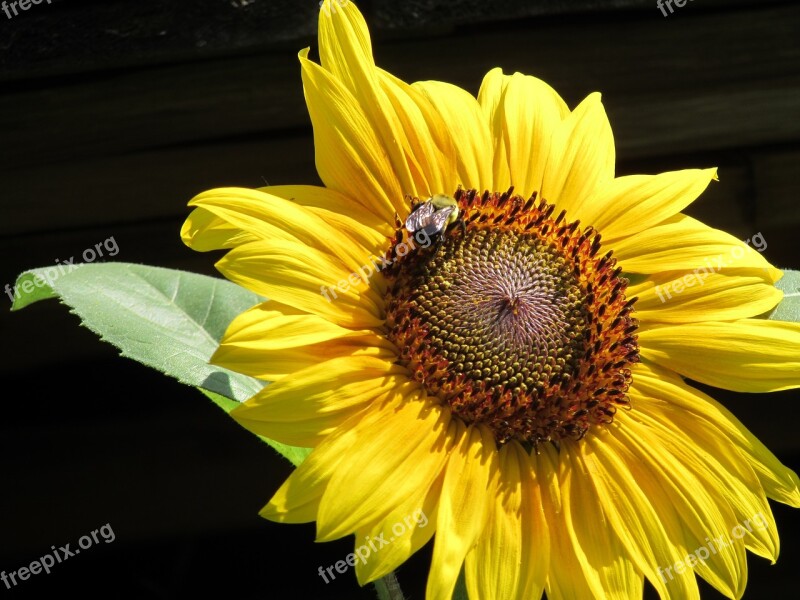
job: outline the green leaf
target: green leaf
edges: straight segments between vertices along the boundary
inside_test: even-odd
[[[81,264],[59,275],[55,267],[36,269],[24,273],[18,278],[16,286],[20,293],[11,310],[18,310],[40,300],[57,297],[82,319],[82,324],[119,349],[126,356],[171,376],[188,385],[204,388],[241,402],[259,391],[265,385],[257,380],[207,363],[228,323],[239,313],[263,300],[245,289],[223,280],[185,272],[126,263]]]
[[[227,412],[262,389],[265,382],[208,363],[229,323],[240,313],[265,299],[229,281],[181,271],[127,263],[99,263],[34,269],[21,274],[16,283],[17,296],[11,310],[19,310],[35,302],[56,297],[81,319],[82,324],[119,349],[122,355],[158,370],[186,384],[199,388]],[[295,448],[264,439],[296,465],[309,450]]]
[[[455,590],[454,589],[453,600],[469,600],[466,587],[464,571],[463,567],[458,578]]]
[[[776,283],[776,287],[784,292],[784,298],[772,312],[768,316],[769,320],[774,320],[794,322],[800,322],[800,271],[792,270],[784,270],[784,276]]]

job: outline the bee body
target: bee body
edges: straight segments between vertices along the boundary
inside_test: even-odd
[[[437,194],[418,204],[414,207],[405,222],[405,228],[411,233],[419,231],[432,238],[433,236],[443,234],[450,225],[459,221],[463,229],[465,226],[463,220],[459,218],[460,212],[457,202],[454,198],[441,194]]]

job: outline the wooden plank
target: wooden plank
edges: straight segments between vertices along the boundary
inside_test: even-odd
[[[656,6],[656,0],[557,0],[541,1],[519,0],[485,0],[479,3],[472,0],[451,0],[444,4],[436,2],[417,1],[400,3],[392,0],[373,0],[374,8],[375,26],[380,29],[391,30],[405,30],[422,27],[439,27],[443,24],[450,25],[474,25],[481,28],[496,26],[506,27],[514,20],[536,17],[555,17],[560,20],[566,15],[573,19],[578,15],[587,20],[596,20],[599,15],[612,14],[616,18],[621,18],[619,13],[635,11],[647,16],[662,18],[678,15],[672,19],[693,17],[702,12],[723,9],[730,10],[735,7],[757,7],[761,5],[751,0],[704,0],[701,6],[686,4],[692,8],[683,12],[680,7],[665,8],[666,15]]]
[[[704,168],[717,166],[719,181],[711,183],[701,195],[683,212],[702,221],[710,226],[721,229],[742,239],[749,237],[755,233],[750,215],[752,209],[750,205],[752,184],[750,172],[746,165],[722,162],[718,164],[704,160],[683,158],[679,162],[663,165],[658,170],[645,169],[641,172],[651,173],[662,170],[678,170],[684,168]]]
[[[406,79],[446,79],[475,92],[484,73],[493,66],[536,74],[554,85],[573,105],[591,91],[603,90],[618,133],[622,156],[657,155],[694,149],[694,141],[712,147],[778,143],[800,137],[800,124],[794,117],[800,103],[800,47],[794,41],[800,37],[800,5],[742,12],[703,14],[672,28],[652,16],[594,23],[529,23],[510,32],[477,32],[464,35],[388,42],[375,48],[380,64]],[[295,48],[265,55],[234,57],[199,64],[171,65],[123,73],[107,72],[58,86],[48,81],[14,90],[0,98],[3,169],[130,152],[150,148],[243,136],[266,137],[272,132],[307,127],[308,119],[303,105]],[[535,48],[508,41],[536,39]],[[35,132],[47,131],[47,144]]]
[[[0,109],[12,110],[12,114],[0,114],[5,169],[111,155],[200,142],[212,143],[238,136],[244,139],[266,137],[266,130],[277,131],[308,127],[310,122],[305,108],[296,50],[290,50],[263,57],[220,60],[154,67],[117,73],[94,74],[70,83],[10,93],[0,97]],[[47,131],[47,144],[31,134],[37,131]]]
[[[753,163],[753,171],[756,184],[756,189],[758,212],[757,217],[759,222],[771,226],[791,226],[800,224],[800,177],[798,177],[798,165],[800,165],[800,149],[785,151],[769,151],[755,155]],[[795,266],[800,269],[800,258]]]
[[[0,81],[22,81],[37,78],[207,58],[261,48],[273,48],[290,41],[309,40],[316,34],[318,5],[315,1],[277,0],[264,1],[238,0],[152,0],[148,2],[130,2],[123,0],[91,0],[78,3],[53,0],[52,4],[33,6],[4,24],[0,32]],[[0,11],[0,19],[7,22],[7,17]]]
[[[275,0],[266,1],[246,0],[152,0],[148,2],[127,2],[123,0],[88,0],[78,3],[59,0],[47,0],[47,4],[30,7],[16,16],[0,14],[7,27],[0,28],[0,82],[141,65],[207,58],[275,47],[302,40],[304,44],[316,35],[318,7],[317,1]],[[482,28],[493,23],[536,17],[585,14],[591,18],[607,12],[639,11],[650,16],[662,16],[652,0],[575,0],[570,2],[545,0],[490,0],[482,2],[471,0],[453,0],[441,6],[434,2],[400,2],[374,0],[358,2],[376,34],[405,35],[434,28],[439,32],[461,25],[477,25]],[[684,11],[683,16],[695,15],[698,10],[759,4],[753,0],[704,0],[702,8]]]
[[[0,234],[10,235],[67,228],[98,227],[105,223],[117,226],[144,219],[181,218],[187,214],[186,204],[195,194],[214,187],[232,186],[259,187],[267,180],[270,184],[318,183],[313,162],[313,143],[310,135],[183,148],[176,148],[38,167],[29,167],[3,173],[7,201],[0,205]],[[721,215],[731,215],[731,219],[721,219],[717,227],[744,229],[745,221],[735,213],[749,207],[744,215],[755,216],[752,186],[745,181],[748,153],[740,152],[738,158],[729,152],[708,152],[700,155],[621,162],[617,173],[651,173],[680,168],[719,166],[721,182],[711,186],[698,206],[708,206],[709,217],[716,219]],[[772,184],[763,187],[758,199],[768,202],[774,219],[783,223],[797,223],[797,211],[790,202],[779,199],[800,197],[800,182],[791,176],[791,165],[796,164],[795,149],[784,158],[774,158],[784,166],[767,179]],[[666,128],[662,133],[664,137],[680,135]],[[634,153],[619,149],[621,155]],[[631,131],[630,142],[637,143]]]
[[[234,186],[257,187],[265,185],[317,181],[314,166],[313,143],[310,136],[280,138],[274,136],[261,140],[168,148],[132,154],[48,165],[35,165],[0,173],[7,191],[0,212],[0,234],[6,234],[99,225],[105,223],[129,223],[135,221],[188,214],[186,203],[196,194],[214,187]]]

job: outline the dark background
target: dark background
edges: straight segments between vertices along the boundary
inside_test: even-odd
[[[303,101],[297,51],[316,44],[316,0],[55,1],[36,5],[10,20],[0,11],[0,285],[10,284],[26,268],[51,265],[113,236],[120,249],[116,261],[139,262],[212,274],[215,256],[192,253],[177,236],[191,196],[212,186],[316,183],[310,125]],[[358,588],[352,571],[326,586],[316,572],[349,554],[352,540],[315,545],[313,526],[276,525],[256,515],[290,471],[290,466],[196,392],[115,354],[53,300],[11,314],[7,297],[0,318],[3,396],[0,432],[0,570],[16,570],[49,551],[109,523],[117,537],[9,590],[0,584],[0,597],[32,598],[73,591],[85,598],[185,598],[202,594],[230,598],[371,598],[371,590]],[[370,23],[378,64],[406,80],[448,80],[476,93],[483,74],[495,65],[536,75],[553,85],[572,107],[593,90],[601,90],[617,141],[618,175],[719,165],[721,179],[687,212],[746,240],[760,231],[768,245],[764,255],[776,265],[800,267],[796,233],[800,218],[800,7],[794,2],[695,0],[665,18],[652,0],[566,1],[371,0],[358,3]],[[715,392],[789,467],[800,468],[797,392],[749,395]],[[796,588],[800,556],[800,513],[773,503],[784,549],[776,566],[749,554],[750,581],[745,598],[781,598]],[[409,597],[423,599],[429,547],[399,571]],[[704,598],[720,597],[706,588]]]

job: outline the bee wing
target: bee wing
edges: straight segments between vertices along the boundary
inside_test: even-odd
[[[446,223],[450,215],[453,211],[455,207],[450,206],[439,210],[435,212],[430,221],[430,223],[436,226],[438,230],[444,229]]]
[[[446,207],[435,212],[425,225],[424,230],[429,237],[444,230],[449,216],[453,211],[455,207]]]
[[[435,209],[430,202],[425,202],[416,206],[405,222],[405,228],[410,232],[416,231],[425,225],[434,213]]]

